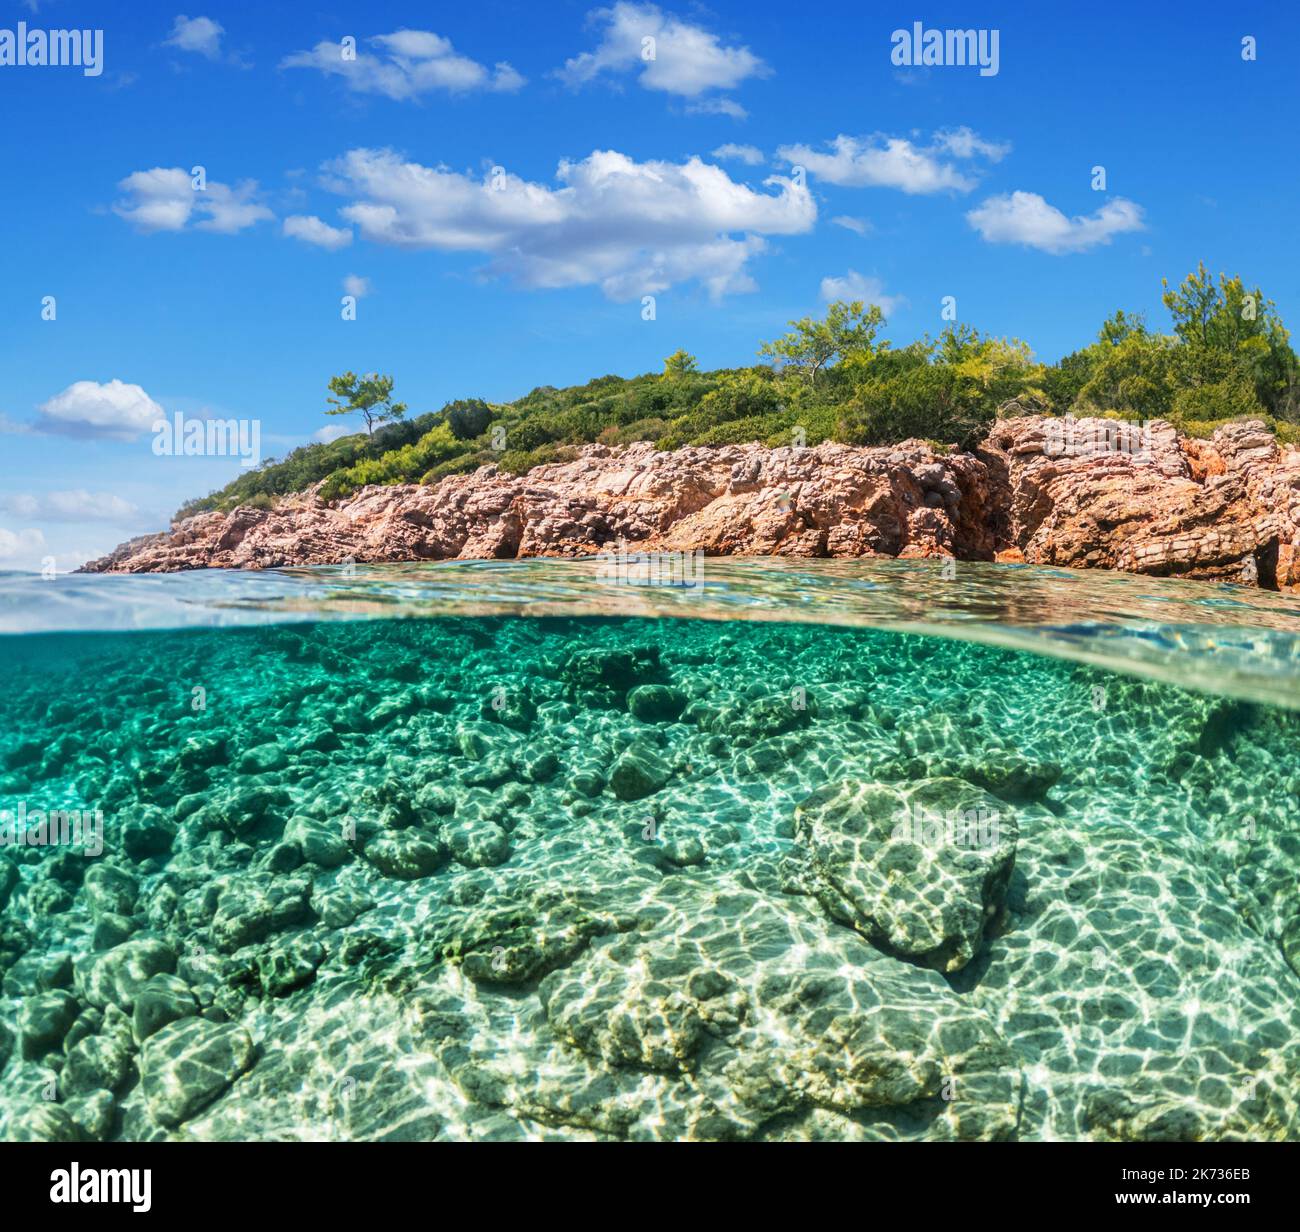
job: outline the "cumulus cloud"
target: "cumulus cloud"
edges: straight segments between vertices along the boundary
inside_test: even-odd
[[[155,421],[166,416],[163,410],[140,386],[114,379],[104,383],[89,380],[77,381],[38,407],[37,429],[66,435],[128,440],[150,430]]]
[[[883,282],[879,278],[865,276],[851,269],[842,277],[829,276],[822,279],[820,289],[823,300],[861,301],[877,305],[886,317],[892,316],[899,307],[907,305],[906,297],[886,295]]]
[[[350,245],[353,238],[352,232],[346,228],[335,228],[313,215],[292,215],[285,218],[283,224],[283,234],[333,251]]]
[[[37,529],[26,529],[15,533],[0,526],[0,561],[8,561],[20,556],[38,552],[45,548],[46,541],[42,532]]]
[[[877,134],[865,137],[838,136],[828,144],[830,149],[816,150],[802,143],[779,147],[778,157],[791,165],[803,166],[814,175],[840,187],[891,187],[909,194],[928,194],[946,191],[969,192],[976,186],[977,177],[960,164],[981,160],[995,163],[1009,151],[1009,145],[990,142],[965,127],[936,132],[926,146],[919,145],[907,138]]]
[[[638,72],[638,81],[643,87],[693,99],[711,90],[731,90],[748,78],[768,75],[769,67],[745,46],[725,46],[717,35],[648,4],[629,3],[622,0],[611,7],[593,11],[588,19],[600,29],[600,41],[595,50],[570,58],[556,74],[569,85],[578,88],[607,73]],[[743,110],[732,102],[733,110]]]
[[[118,186],[127,196],[113,206],[114,212],[144,232],[182,231],[192,223],[196,229],[231,235],[274,216],[271,210],[255,201],[258,186],[255,181],[245,181],[232,187],[209,179],[203,189],[194,188],[191,173],[180,168],[155,168],[135,172],[120,181]]]
[[[368,279],[354,274],[348,274],[343,280],[343,286],[345,293],[359,299],[371,293],[371,285]]]
[[[511,176],[474,178],[448,169],[407,162],[391,150],[356,149],[326,167],[332,187],[355,198],[340,212],[366,239],[403,248],[482,253],[490,257],[489,272],[511,275],[525,286],[552,288],[598,284],[609,298],[626,299],[697,279],[715,296],[755,289],[746,264],[766,247],[766,236],[805,233],[815,224],[816,206],[807,188],[780,177],[769,177],[764,193],[732,180],[724,170],[694,157],[681,164],[661,161],[638,162],[616,151],[596,151],[582,161],[559,163],[555,187]]]
[[[732,160],[742,162],[748,165],[760,165],[766,160],[762,151],[753,145],[727,143],[712,151],[713,156],[721,160]]]
[[[374,52],[359,50],[346,58],[342,44],[321,40],[312,49],[294,53],[281,60],[281,67],[306,68],[341,77],[351,91],[382,95],[400,102],[437,90],[455,94],[477,91],[513,92],[525,85],[525,79],[507,62],[498,62],[492,69],[456,52],[450,40],[428,31],[402,29],[390,34],[375,36],[365,40]]]
[[[225,32],[222,26],[206,16],[191,18],[181,15],[175,18],[172,32],[163,44],[185,51],[200,54],[211,60],[218,60],[221,56],[221,38]]]
[[[141,512],[137,506],[111,493],[94,493],[83,489],[34,494],[30,493],[15,493],[0,495],[0,509],[24,520],[56,521],[63,522],[102,521],[121,523],[133,521]]]
[[[316,441],[322,443],[329,443],[342,437],[356,433],[356,428],[338,424],[331,424],[318,429],[311,437]]]
[[[1021,244],[1056,255],[1081,251],[1111,242],[1113,235],[1144,230],[1141,207],[1125,198],[1115,198],[1107,202],[1091,215],[1068,217],[1037,193],[1019,191],[991,197],[965,215],[967,220],[986,242]]]

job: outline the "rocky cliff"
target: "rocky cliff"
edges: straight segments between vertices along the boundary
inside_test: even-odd
[[[617,549],[747,555],[957,557],[1214,579],[1288,588],[1300,586],[1300,451],[1282,447],[1259,422],[1227,423],[1209,441],[1185,438],[1159,420],[1140,430],[1114,421],[1031,416],[999,420],[982,446],[970,453],[944,453],[918,441],[873,448],[827,443],[812,448],[741,446],[660,451],[647,442],[618,449],[588,445],[573,459],[514,476],[490,466],[436,484],[370,487],[331,505],[309,492],[287,498],[272,511],[249,508],[192,516],[163,533],[133,539],[84,569],[93,572],[161,572],[213,567],[252,568],[329,563],[585,555]]]

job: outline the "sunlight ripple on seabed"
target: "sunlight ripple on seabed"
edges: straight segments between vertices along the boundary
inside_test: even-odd
[[[9,837],[0,853],[0,1136],[13,1137],[352,1139],[1211,1139],[1300,1137],[1300,907],[1296,602],[1240,588],[963,564],[952,582],[931,562],[705,561],[703,594],[599,585],[588,562],[509,562],[129,578],[1,579],[0,811],[26,820],[59,808],[103,811],[103,855]]]

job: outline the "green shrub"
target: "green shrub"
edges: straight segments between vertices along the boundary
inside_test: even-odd
[[[443,408],[446,421],[452,435],[458,440],[465,441],[475,439],[485,432],[492,419],[492,411],[486,403],[479,399],[469,399],[453,401]]]
[[[1254,384],[1242,375],[1237,374],[1217,383],[1179,390],[1173,400],[1173,405],[1168,417],[1175,427],[1181,428],[1184,423],[1201,421],[1218,422],[1243,417],[1266,418],[1268,414],[1258,400]]]
[[[844,416],[842,430],[845,438],[852,443],[880,445],[918,438],[967,447],[989,430],[997,408],[968,387],[953,367],[944,363],[910,369],[883,381],[871,381],[855,395]]]

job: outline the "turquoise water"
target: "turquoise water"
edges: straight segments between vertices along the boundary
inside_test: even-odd
[[[0,1134],[8,1138],[365,1139],[1207,1139],[1300,1137],[1300,815],[1300,603],[1240,588],[963,564],[953,579],[931,563],[709,562],[702,592],[602,585],[579,563],[519,562],[126,578],[0,579],[0,807],[14,819],[0,855]],[[82,843],[18,844],[18,831],[55,839],[70,810]]]

